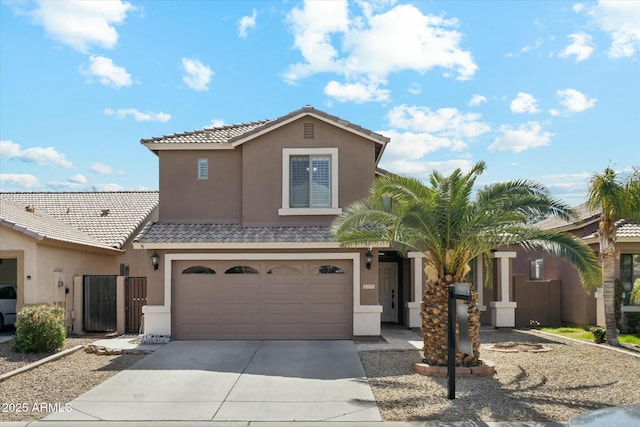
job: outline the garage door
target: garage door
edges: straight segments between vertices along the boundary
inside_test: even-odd
[[[347,339],[352,337],[353,302],[352,297],[352,260],[286,261],[174,261],[172,271],[172,335],[174,339]]]

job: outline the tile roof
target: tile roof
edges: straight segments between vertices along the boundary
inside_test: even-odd
[[[35,192],[13,193],[0,193],[0,197],[21,206],[23,211],[27,205],[33,207],[36,214],[44,213],[57,220],[80,231],[107,246],[120,249],[139,227],[143,224],[158,205],[158,192],[145,191],[147,192]]]
[[[328,226],[267,226],[249,227],[236,224],[215,224],[151,223],[133,240],[142,243],[291,243],[318,242],[334,242]]]
[[[582,227],[585,222],[591,222],[599,219],[599,211],[593,211],[587,207],[586,202],[574,208],[575,211],[578,216],[578,220],[571,222],[566,221],[558,216],[550,217],[536,223],[534,227],[544,230],[549,230],[561,228],[567,228],[569,229]]]
[[[141,139],[141,143],[146,144],[156,144],[201,143],[227,143],[232,138],[243,135],[269,122],[271,120],[262,120],[253,122],[229,125],[220,127],[208,128],[187,132],[177,133],[146,139]]]
[[[0,224],[27,235],[38,240],[48,239],[63,242],[72,243],[99,248],[114,250],[113,248],[103,242],[49,215],[43,211],[27,211],[23,205],[6,199],[0,194]]]
[[[154,144],[201,143],[232,143],[241,139],[246,138],[280,124],[296,117],[308,114],[313,114],[326,120],[348,128],[354,131],[368,136],[379,141],[384,144],[389,141],[389,138],[335,116],[316,109],[311,106],[306,106],[275,119],[269,119],[245,123],[229,125],[220,127],[208,128],[145,139],[141,139],[141,143],[150,146]]]
[[[635,221],[623,219],[616,222],[616,238],[640,238],[640,221]],[[595,238],[598,237],[598,232],[595,232],[583,237],[585,239]]]

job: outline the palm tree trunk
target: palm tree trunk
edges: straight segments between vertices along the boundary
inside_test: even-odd
[[[612,218],[603,214],[599,223],[599,233],[600,255],[603,279],[603,297],[605,317],[606,334],[607,344],[618,347],[620,346],[617,333],[615,313],[615,270],[616,248],[616,231],[615,224]]]
[[[445,280],[439,278],[437,282],[427,279],[421,305],[424,358],[427,364],[445,366],[447,363],[447,329],[448,307],[448,286],[456,282],[451,276],[447,276]],[[477,294],[472,287],[471,292],[472,299],[468,309],[469,319],[469,335],[474,355],[467,355],[461,352],[456,353],[456,365],[473,366],[479,363],[479,352],[480,342],[479,338],[480,322],[480,313],[477,304]]]

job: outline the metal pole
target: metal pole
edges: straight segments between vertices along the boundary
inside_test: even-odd
[[[455,287],[452,285],[448,287],[448,364],[447,362],[448,368],[447,372],[448,378],[448,399],[455,399],[455,358],[456,354],[455,327],[455,310],[456,300],[454,296],[455,291]]]

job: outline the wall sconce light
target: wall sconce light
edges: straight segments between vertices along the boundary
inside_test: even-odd
[[[365,253],[366,267],[367,269],[371,269],[371,267],[373,256],[370,249],[369,248],[366,254]]]
[[[151,257],[151,259],[154,270],[158,270],[159,264],[159,256],[155,250]]]

